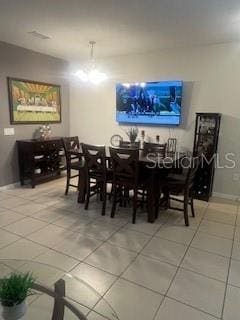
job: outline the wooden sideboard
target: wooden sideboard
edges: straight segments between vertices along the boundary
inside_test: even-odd
[[[52,179],[60,176],[61,172],[64,168],[64,164],[62,161],[63,154],[64,156],[62,142],[61,138],[52,138],[47,140],[36,140],[38,139],[21,140],[17,141],[18,150],[19,168],[21,186],[22,184],[23,186],[26,180],[30,181],[33,189],[37,183]]]

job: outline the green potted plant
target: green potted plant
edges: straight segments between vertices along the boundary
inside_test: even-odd
[[[15,320],[19,319],[25,315],[27,309],[26,298],[33,294],[32,287],[34,280],[30,273],[22,274],[13,273],[8,277],[4,278],[0,280],[0,301],[2,305],[2,315],[3,319],[8,320]]]
[[[133,143],[135,142],[138,135],[138,129],[137,127],[133,127],[129,129],[126,131],[127,136],[128,136],[131,143],[131,144],[135,144]]]

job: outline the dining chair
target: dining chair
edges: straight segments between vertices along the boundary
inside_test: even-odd
[[[129,200],[129,193],[132,189],[133,193],[133,204],[132,223],[135,224],[136,220],[136,215],[138,203],[138,190],[140,186],[139,171],[139,149],[112,148],[110,147],[110,152],[113,171],[113,198],[112,203],[111,218],[115,217],[117,203],[121,203],[122,200]]]
[[[137,142],[132,143],[128,141],[124,141],[120,140],[119,143],[119,147],[122,148],[138,149],[140,148],[140,141],[135,141]]]
[[[65,154],[66,161],[67,179],[66,184],[65,195],[67,195],[69,191],[69,187],[74,187],[79,189],[79,185],[80,181],[79,176],[80,176],[79,171],[83,169],[84,165],[83,161],[81,156],[73,155],[72,155],[70,151],[75,149],[79,149],[80,147],[79,138],[76,136],[72,137],[66,137],[62,139],[62,142]],[[78,183],[76,186],[75,184],[71,183],[71,179],[75,179],[73,178],[78,178]],[[72,174],[72,170],[73,170],[78,173],[76,173]]]
[[[99,194],[100,198],[103,202],[102,209],[102,215],[105,215],[107,196],[107,184],[112,182],[112,171],[107,169],[106,154],[105,146],[97,146],[86,144],[82,144],[83,156],[84,156],[87,172],[86,196],[85,205],[85,210],[87,210],[89,206],[89,202],[91,197]]]
[[[188,206],[190,205],[191,209],[192,217],[195,217],[194,204],[194,195],[193,191],[195,176],[201,162],[201,156],[195,157],[184,157],[184,166],[182,174],[170,174],[165,180],[161,187],[164,195],[168,200],[168,208],[170,209],[184,212],[185,226],[189,226]],[[183,208],[175,207],[171,205],[171,201],[179,202],[183,204]],[[183,195],[183,200],[175,197],[179,195]]]

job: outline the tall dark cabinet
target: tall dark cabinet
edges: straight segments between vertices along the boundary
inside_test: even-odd
[[[218,142],[220,126],[221,118],[221,113],[197,113],[196,116],[195,132],[194,143],[193,155],[202,154],[204,155],[203,159],[202,164],[199,168],[196,176],[195,185],[195,198],[203,200],[208,201],[212,194],[216,157]]]

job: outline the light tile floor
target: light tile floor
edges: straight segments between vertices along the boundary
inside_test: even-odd
[[[99,203],[94,200],[90,202],[89,210],[85,211],[83,205],[77,203],[77,192],[72,190],[68,196],[63,196],[65,179],[55,181],[40,185],[34,189],[17,187],[0,192],[0,259],[24,259],[42,263],[51,267],[51,272],[43,265],[42,270],[36,270],[36,265],[30,261],[27,265],[19,265],[19,271],[31,268],[39,278],[51,283],[61,276],[61,272],[54,272],[55,268],[59,268],[85,281],[99,292],[112,306],[117,313],[120,320],[173,320],[177,319],[192,320],[211,320],[216,319],[235,320],[240,317],[240,210],[237,202],[213,198],[209,203],[195,201],[196,219],[190,218],[190,228],[185,227],[182,214],[174,211],[161,212],[158,220],[153,224],[147,223],[144,211],[138,214],[136,225],[132,225],[130,209],[118,208],[115,220],[109,218],[110,204],[107,208],[107,216],[102,218]],[[101,301],[93,299],[91,302],[97,311],[104,307]],[[1,266],[0,278],[8,273],[8,268]],[[43,297],[36,300],[40,309],[45,302]],[[43,319],[41,313],[32,315],[36,320]],[[98,320],[93,314],[89,314],[89,319]],[[79,295],[78,290],[73,288],[73,295]]]

